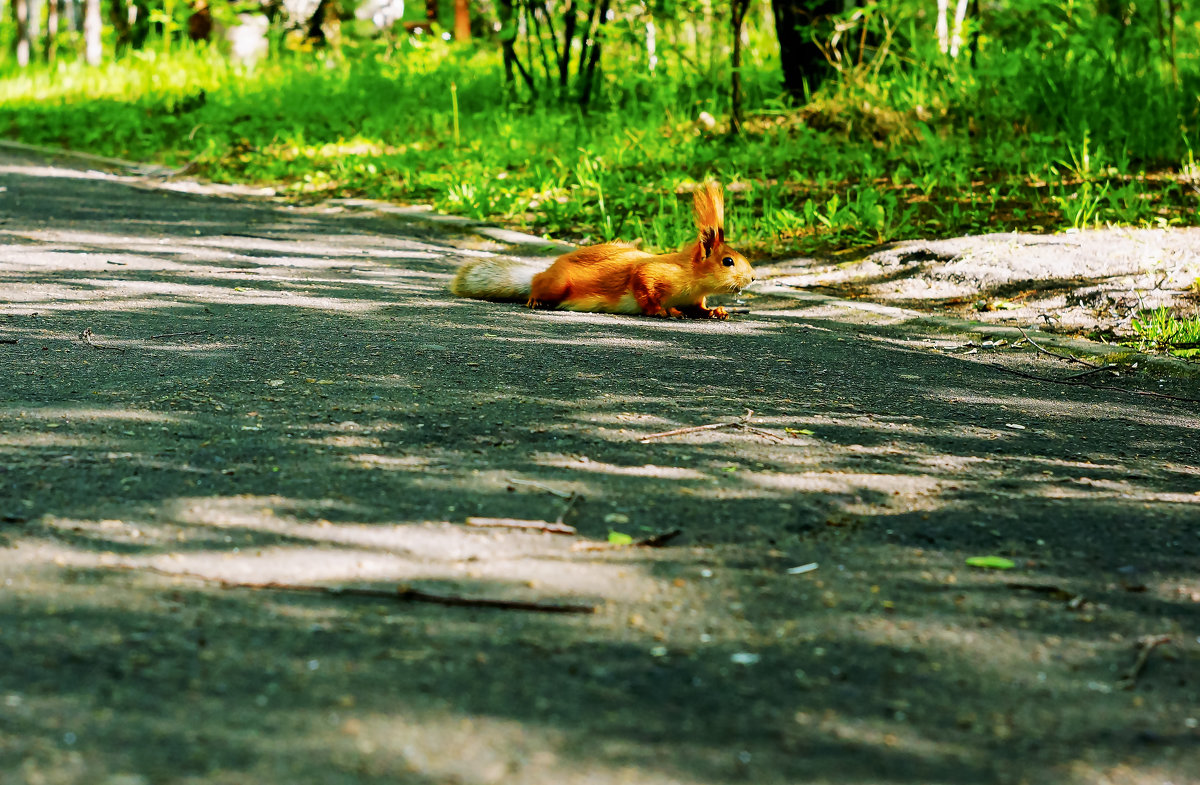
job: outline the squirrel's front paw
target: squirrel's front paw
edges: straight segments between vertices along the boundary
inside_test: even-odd
[[[709,318],[721,320],[726,320],[729,314],[724,307],[717,307],[710,310],[708,314]]]

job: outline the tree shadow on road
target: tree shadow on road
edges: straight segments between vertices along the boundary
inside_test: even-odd
[[[151,782],[735,782],[1091,782],[1106,776],[1185,778],[1200,756],[1188,713],[1197,702],[1197,420],[1186,407],[1004,377],[970,359],[912,351],[913,342],[869,340],[870,327],[764,314],[716,324],[545,312],[452,299],[443,288],[462,252],[398,235],[405,226],[388,217],[325,215],[143,191],[88,179],[85,203],[111,202],[111,212],[73,206],[69,191],[34,174],[21,181],[24,207],[6,224],[0,281],[9,297],[0,316],[0,361],[0,537],[6,593],[0,596],[0,692],[8,696],[0,765],[22,781],[92,781],[131,772]],[[243,581],[428,586],[469,595],[602,601],[594,617],[554,617],[221,588],[148,568]],[[555,519],[563,501],[517,479],[584,496],[567,519],[591,540],[682,528],[684,536],[664,550],[573,550],[569,538],[466,530],[467,516]],[[774,439],[732,428],[640,442],[654,432],[739,418],[748,408]],[[1117,686],[1147,632],[1173,636],[1128,691]],[[1011,557],[1017,568],[1003,575],[965,569],[963,558],[983,554]],[[270,249],[245,236],[269,231]]]

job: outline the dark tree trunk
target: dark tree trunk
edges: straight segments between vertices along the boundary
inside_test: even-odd
[[[561,53],[559,59],[559,88],[565,92],[568,82],[571,47],[577,25],[576,0],[570,0],[564,15],[564,29]]]
[[[804,101],[807,91],[815,90],[831,69],[820,48],[813,40],[813,34],[820,20],[841,11],[845,0],[772,0],[776,29],[780,47],[782,69],[785,89],[797,101]]]
[[[745,17],[750,0],[731,0],[731,23],[733,39],[732,43],[731,62],[732,71],[731,80],[731,118],[730,133],[737,134],[741,132],[743,121],[741,67],[742,55],[742,33]]]
[[[501,25],[499,38],[501,42],[506,83],[511,85],[514,81],[513,69],[516,69],[529,88],[531,93],[536,97],[537,93],[536,86],[532,76],[522,63],[516,50],[517,29],[518,25],[517,10],[514,6],[514,0],[499,0],[497,10]]]
[[[586,109],[590,101],[593,85],[596,80],[597,68],[600,59],[602,38],[601,33],[604,25],[607,21],[611,0],[600,0],[598,15],[595,31],[592,35],[594,39],[586,50],[588,55],[586,70],[583,75],[583,79],[580,98],[580,107]]]

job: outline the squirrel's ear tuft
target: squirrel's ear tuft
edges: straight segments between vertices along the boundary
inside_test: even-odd
[[[724,231],[708,227],[701,229],[700,240],[703,250],[703,256],[706,258],[711,255],[714,248],[721,240],[720,236]]]

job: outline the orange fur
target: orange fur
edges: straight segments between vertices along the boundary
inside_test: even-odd
[[[709,182],[694,193],[694,211],[699,236],[677,253],[653,255],[618,242],[584,247],[559,257],[548,269],[533,275],[528,287],[528,307],[697,318],[727,318],[724,308],[707,308],[705,299],[708,295],[739,290],[754,280],[752,268],[743,256],[724,243],[724,198],[720,184]],[[489,283],[499,260],[466,264],[451,287],[456,294],[493,299],[512,299],[512,281]],[[472,274],[471,270],[485,270],[486,275]]]

